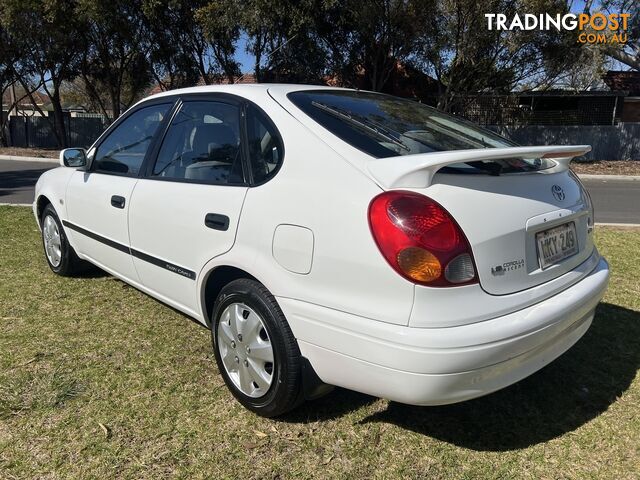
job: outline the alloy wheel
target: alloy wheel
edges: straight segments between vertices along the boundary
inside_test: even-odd
[[[53,267],[57,267],[60,265],[62,258],[62,243],[57,223],[51,215],[47,215],[44,220],[43,225],[43,234],[46,256]]]

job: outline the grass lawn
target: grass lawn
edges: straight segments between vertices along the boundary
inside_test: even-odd
[[[597,243],[612,265],[611,286],[590,330],[576,346],[551,365],[517,385],[483,398],[452,406],[423,408],[406,406],[339,389],[279,420],[266,420],[247,412],[236,403],[218,375],[211,349],[209,332],[179,313],[109,276],[96,274],[87,278],[69,279],[54,276],[45,263],[37,228],[28,208],[0,206],[0,478],[270,478],[385,478],[408,477],[435,478],[637,478],[640,473],[640,266],[640,230],[597,229]]]

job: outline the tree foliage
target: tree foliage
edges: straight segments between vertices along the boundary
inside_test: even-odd
[[[224,78],[231,84],[240,73],[240,66],[235,57],[236,46],[240,33],[238,4],[232,0],[218,0],[208,2],[198,8],[193,17],[197,26],[199,41],[203,42],[204,47],[201,54],[198,58],[202,65],[200,69],[203,80],[208,83]],[[208,68],[205,69],[205,56],[208,52],[209,56]]]
[[[640,70],[640,5],[637,0],[603,0],[599,6],[601,10],[607,13],[628,13],[630,16],[626,31],[622,29],[622,24],[616,33],[627,35],[626,42],[617,42],[600,45],[600,48],[605,55],[623,64],[636,70]],[[586,0],[584,10],[585,13],[594,13],[593,0]]]
[[[516,88],[523,89],[543,88],[553,85],[569,67],[581,61],[582,50],[576,42],[575,33],[533,30],[528,31],[488,29],[484,13],[497,12],[506,14],[507,18],[512,18],[514,14],[524,12],[536,14],[544,13],[563,14],[568,12],[567,4],[562,0],[491,0],[485,3],[474,0],[445,0],[438,3],[431,20],[432,29],[424,35],[416,56],[425,70],[440,81],[439,106],[447,110],[457,93],[474,92],[508,92]]]
[[[75,2],[71,0],[3,0],[0,19],[0,23],[7,33],[9,42],[23,54],[20,60],[22,72],[17,79],[28,92],[28,85],[35,78],[37,84],[41,85],[51,102],[53,109],[53,130],[60,146],[66,146],[66,134],[60,93],[63,82],[73,79],[78,74],[82,48],[81,37],[78,33],[80,29],[75,16]],[[35,101],[34,108],[38,108]]]
[[[431,17],[437,4],[436,0],[371,0],[365,1],[347,0],[343,2],[336,1],[327,6],[319,31],[321,38],[328,49],[330,62],[344,83],[358,85],[357,77],[364,77],[365,83],[364,87],[376,91],[381,91],[399,64],[413,61],[421,39],[428,35],[432,28]]]
[[[258,81],[274,82],[329,83],[381,91],[393,89],[399,77],[410,74],[424,80],[433,77],[430,88],[435,88],[440,107],[448,109],[460,93],[497,92],[565,85],[578,87],[592,84],[602,71],[606,56],[636,69],[640,66],[640,22],[636,0],[601,0],[595,7],[593,0],[585,1],[584,11],[631,12],[628,43],[588,48],[576,41],[576,32],[488,30],[484,14],[567,13],[571,4],[566,0],[96,0],[3,0],[0,4],[0,89],[17,82],[27,95],[38,87],[50,97],[53,110],[52,124],[61,146],[65,143],[62,97],[101,112],[113,119],[155,85],[164,90],[203,83],[236,82],[240,74],[239,52],[248,54],[253,60],[252,71]]]
[[[117,118],[122,111],[134,103],[146,89],[151,79],[151,67],[149,58],[150,38],[147,21],[142,12],[142,3],[138,0],[78,0],[76,12],[82,28],[79,33],[84,42],[82,51],[80,69],[81,77],[88,95],[93,99],[103,113],[112,119]]]

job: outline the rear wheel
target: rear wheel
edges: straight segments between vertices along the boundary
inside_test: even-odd
[[[60,221],[52,205],[48,204],[43,210],[41,218],[41,225],[43,245],[46,259],[49,266],[54,273],[63,276],[70,276],[79,273],[85,269],[84,263],[77,256],[75,252],[69,243]]]
[[[250,410],[262,416],[271,417],[285,413],[298,405],[302,400],[301,359],[299,348],[282,312],[270,292],[257,281],[249,279],[240,279],[231,282],[222,289],[215,303],[212,318],[212,334],[214,353],[221,374],[228,387],[241,404]]]

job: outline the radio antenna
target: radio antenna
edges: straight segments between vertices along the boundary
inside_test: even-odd
[[[298,34],[297,33],[288,39],[281,45],[277,48],[271,52],[269,54],[267,57],[267,61],[277,52],[287,45],[287,44],[295,38],[296,38]],[[243,78],[247,75],[247,73],[243,73],[237,80],[234,80],[233,84],[236,84],[241,82]]]

